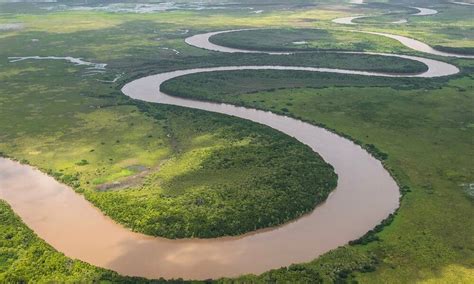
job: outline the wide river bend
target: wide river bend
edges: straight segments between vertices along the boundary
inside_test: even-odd
[[[193,73],[245,70],[295,70],[311,72],[328,72],[369,76],[402,77],[435,77],[455,74],[460,71],[454,66],[440,61],[413,56],[385,54],[420,61],[428,66],[428,70],[420,74],[389,74],[337,69],[282,66],[234,66],[181,70],[144,77],[126,84],[122,90],[125,95],[138,100],[204,110],[242,118],[266,125],[294,137],[310,147],[332,165],[339,177],[337,186],[325,202],[316,207],[314,211],[294,221],[278,227],[261,230],[236,237],[227,237],[211,239],[192,239],[172,240],[131,232],[106,216],[70,188],[57,182],[52,178],[31,167],[6,159],[0,159],[0,197],[8,202],[25,223],[54,248],[70,257],[79,259],[98,266],[114,270],[122,274],[155,278],[162,277],[169,278],[202,279],[235,276],[248,273],[261,273],[270,269],[311,260],[328,251],[360,237],[396,210],[399,204],[399,187],[380,162],[359,146],[349,140],[324,129],[299,120],[269,112],[224,104],[198,101],[170,96],[160,91],[161,84],[168,80]],[[188,38],[186,42],[192,44],[192,40],[207,41],[209,33]]]

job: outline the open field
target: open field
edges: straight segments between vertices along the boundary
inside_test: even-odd
[[[128,99],[119,90],[124,83],[143,76],[171,70],[230,65],[292,65],[399,73],[423,72],[427,67],[414,61],[375,56],[318,52],[336,50],[389,52],[421,55],[389,39],[347,32],[347,27],[330,22],[334,18],[360,14],[373,14],[377,16],[356,20],[362,30],[389,32],[419,39],[441,50],[471,54],[474,47],[473,9],[440,1],[429,5],[440,11],[439,15],[423,17],[409,16],[414,11],[398,3],[343,6],[342,1],[298,1],[291,4],[241,2],[229,8],[199,10],[185,6],[164,12],[142,13],[96,9],[44,9],[54,4],[0,4],[0,151],[2,155],[26,162],[70,185],[111,218],[135,231],[172,238],[236,235],[289,221],[309,211],[335,187],[337,177],[330,166],[308,148],[292,138],[263,126],[235,118],[177,107],[148,104]],[[473,60],[443,58],[461,68],[461,73],[450,78],[428,79],[401,79],[309,73],[298,71],[238,71],[191,75],[167,82],[163,87],[166,92],[177,96],[230,103],[280,113],[326,127],[351,138],[380,158],[402,186],[404,196],[398,214],[379,232],[370,234],[355,244],[344,246],[310,262],[267,272],[262,275],[218,280],[225,283],[309,282],[313,281],[375,283],[405,283],[410,282],[469,283],[474,281],[473,196],[467,185],[473,183]],[[9,206],[2,201],[0,209],[0,282],[147,281],[128,278],[66,257],[42,241],[15,216]],[[312,51],[286,56],[255,54],[221,54],[188,46],[183,40],[191,34],[236,28],[265,28],[270,30],[222,34],[212,39],[214,43],[247,49]],[[70,56],[98,64],[107,64],[103,69],[77,65],[63,60],[24,60],[15,62],[10,58],[23,56]],[[388,23],[405,17],[410,21],[402,26]],[[427,1],[416,4],[428,6]]]

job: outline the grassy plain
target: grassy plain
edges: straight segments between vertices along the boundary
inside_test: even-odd
[[[264,159],[275,158],[274,169],[280,170],[285,163],[297,168],[299,158],[272,155],[274,148],[291,150],[305,163],[307,149],[288,138],[282,138],[287,144],[275,144],[275,132],[237,120],[200,112],[141,104],[125,99],[118,91],[123,83],[143,75],[177,69],[235,64],[284,64],[398,72],[414,63],[379,58],[325,54],[305,54],[288,57],[219,54],[189,47],[182,41],[186,36],[203,31],[250,27],[281,28],[314,28],[347,29],[330,21],[334,18],[367,12],[383,12],[386,8],[375,6],[343,8],[339,5],[301,6],[269,5],[261,15],[238,9],[219,11],[178,11],[144,14],[91,11],[47,11],[30,4],[1,5],[0,23],[23,23],[23,29],[0,31],[0,151],[19,159],[24,159],[63,180],[78,187],[87,197],[123,223],[142,231],[176,236],[177,230],[152,227],[156,220],[138,224],[140,209],[129,215],[120,215],[112,201],[128,201],[124,206],[129,209],[156,192],[174,200],[210,187],[217,191],[249,174],[239,163],[251,156],[254,150],[239,151],[255,142],[260,154],[252,162],[257,170]],[[166,85],[174,94],[230,102],[275,111],[327,126],[350,136],[364,144],[373,144],[388,155],[386,165],[399,180],[411,190],[405,197],[398,215],[370,244],[342,247],[311,262],[269,272],[259,276],[247,276],[221,282],[307,282],[319,280],[330,282],[413,282],[470,283],[473,277],[472,214],[472,200],[464,184],[472,183],[472,78],[473,64],[467,60],[453,60],[465,73],[452,79],[419,80],[407,79],[393,80],[295,72],[244,72],[216,73],[204,80],[199,75],[186,77]],[[13,215],[10,208],[2,203],[0,209],[2,219],[0,233],[0,280],[41,282],[62,281],[131,281],[110,272],[68,259],[42,242]],[[437,16],[409,18],[409,25],[379,25],[369,19],[359,28],[408,35],[435,45],[462,50],[472,48],[472,25],[469,9],[449,4],[433,4],[442,12]],[[25,61],[9,64],[7,56],[76,56],[89,61],[108,64],[105,74],[89,76],[86,68],[59,61]],[[221,174],[204,181],[195,178],[201,176],[208,177],[218,167]],[[386,43],[368,38],[376,48],[385,49]],[[194,207],[207,201],[189,195]],[[96,80],[111,80],[118,75],[123,76],[114,83],[100,82]],[[147,178],[135,180],[129,177],[145,173]],[[121,189],[115,182],[130,185],[131,189]],[[349,37],[344,32],[334,32],[342,39]],[[279,206],[277,202],[265,210],[271,211]],[[231,161],[228,172],[221,167]],[[313,156],[310,162],[318,163],[317,157]],[[297,174],[292,181],[300,181]]]

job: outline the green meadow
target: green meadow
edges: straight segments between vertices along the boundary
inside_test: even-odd
[[[216,280],[223,283],[408,283],[470,283],[474,281],[473,194],[468,185],[474,183],[472,168],[474,125],[473,60],[434,57],[412,51],[395,41],[375,36],[348,32],[349,27],[333,23],[331,19],[358,14],[372,14],[376,16],[358,20],[360,29],[406,35],[423,41],[442,50],[471,54],[474,44],[472,9],[443,2],[418,2],[413,6],[432,7],[440,11],[438,15],[424,17],[410,16],[414,11],[401,2],[373,3],[361,7],[345,5],[343,1],[307,1],[290,2],[266,1],[252,7],[262,13],[251,13],[249,1],[241,1],[230,9],[177,10],[149,13],[112,12],[96,10],[45,9],[55,4],[0,3],[0,154],[32,165],[72,187],[114,220],[137,232],[171,238],[199,237],[204,238],[238,234],[285,223],[308,212],[325,199],[338,182],[332,168],[306,146],[270,128],[227,116],[176,107],[143,103],[129,99],[119,91],[124,84],[142,76],[180,69],[233,65],[291,65],[401,73],[423,72],[427,67],[414,61],[365,55],[330,53],[334,51],[367,51],[415,54],[447,61],[460,67],[462,73],[448,78],[426,79],[398,79],[288,71],[237,71],[189,75],[164,83],[163,90],[172,95],[241,105],[287,115],[322,126],[349,137],[378,156],[402,187],[403,197],[397,214],[378,230],[351,244],[334,250],[310,262],[273,270],[260,275]],[[149,282],[145,279],[130,278],[68,258],[37,237],[2,200],[0,204],[0,282],[18,283],[25,282]],[[303,52],[287,56],[255,54],[225,54],[197,49],[186,44],[183,40],[191,34],[238,28],[264,28],[268,30],[223,34],[212,38],[213,42],[232,47],[261,50]],[[27,60],[12,62],[14,56],[73,56],[90,62],[108,64],[103,71],[59,60]],[[388,23],[399,18],[408,18],[408,24],[398,25]],[[22,23],[14,29],[1,29],[3,24]]]

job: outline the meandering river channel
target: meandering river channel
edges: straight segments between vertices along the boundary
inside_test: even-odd
[[[353,20],[371,17],[370,15],[360,15],[356,16],[353,16],[338,18],[331,20],[335,23],[349,25],[355,25],[358,23],[353,22]],[[418,10],[418,12],[414,14],[411,14],[411,16],[423,16],[434,15],[438,13],[438,11],[433,9],[417,7],[409,7]],[[401,19],[396,21],[390,22],[393,24],[397,24],[408,23],[407,19]],[[382,14],[380,15],[384,15],[386,14]]]
[[[311,260],[328,251],[360,237],[396,210],[399,204],[399,187],[379,161],[351,141],[319,127],[292,118],[263,111],[224,104],[198,101],[170,96],[160,91],[161,84],[167,80],[194,73],[243,70],[297,70],[311,72],[328,72],[369,76],[408,77],[435,77],[452,75],[460,72],[458,68],[445,62],[414,56],[387,54],[377,54],[419,61],[428,66],[428,71],[418,74],[390,74],[338,69],[282,66],[234,66],[181,70],[144,77],[126,84],[121,91],[126,95],[138,100],[204,110],[238,117],[266,125],[293,137],[310,147],[332,165],[339,177],[337,186],[326,201],[315,208],[313,212],[290,223],[274,228],[261,230],[237,237],[227,237],[211,239],[191,239],[173,240],[147,236],[129,231],[106,216],[71,189],[31,167],[6,159],[0,159],[0,197],[8,202],[25,223],[54,248],[70,257],[79,259],[98,266],[114,270],[122,274],[154,278],[163,277],[167,278],[204,279],[226,276],[230,277],[248,273],[261,273],[270,269]],[[208,38],[218,32],[198,35],[187,39],[186,43],[202,48],[223,52],[258,52],[232,49],[211,44]]]

